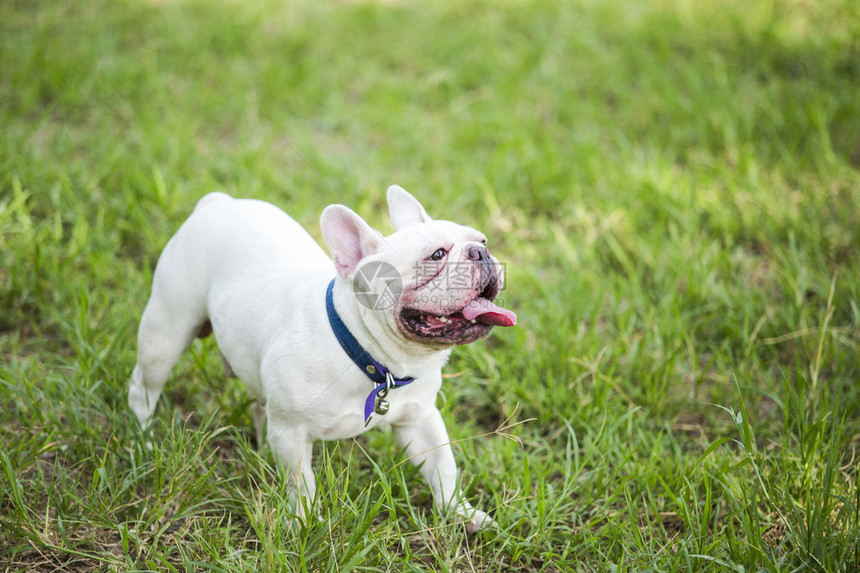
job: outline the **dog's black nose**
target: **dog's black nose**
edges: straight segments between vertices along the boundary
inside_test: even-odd
[[[468,252],[468,256],[470,260],[479,261],[488,261],[490,257],[489,253],[486,247],[482,245],[478,246],[471,246]]]

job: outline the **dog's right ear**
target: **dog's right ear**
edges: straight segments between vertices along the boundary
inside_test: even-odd
[[[353,274],[361,261],[366,257],[379,251],[384,242],[382,235],[371,227],[358,215],[350,209],[342,205],[330,205],[321,213],[320,224],[323,237],[340,276],[347,278]]]
[[[395,232],[405,227],[415,224],[428,222],[432,220],[418,200],[400,186],[392,185],[387,189],[387,200],[389,207],[389,212]]]

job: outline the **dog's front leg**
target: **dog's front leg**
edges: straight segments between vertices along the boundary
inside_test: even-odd
[[[420,468],[420,472],[431,488],[437,506],[444,511],[453,508],[456,514],[466,520],[467,531],[473,532],[493,525],[493,520],[485,512],[475,509],[461,496],[458,483],[458,472],[450,442],[444,422],[438,409],[432,408],[422,415],[407,423],[393,425],[396,438],[401,445],[406,447],[406,453],[409,459]]]
[[[315,495],[315,477],[313,473],[311,464],[313,443],[300,428],[274,423],[270,417],[268,423],[268,440],[273,450],[279,458],[287,477],[291,481],[290,485],[295,493],[296,509],[296,515],[301,519],[306,519],[306,509],[309,509]]]

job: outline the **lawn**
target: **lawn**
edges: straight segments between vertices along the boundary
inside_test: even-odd
[[[703,1],[475,0],[454,1],[16,0],[0,2],[0,571],[646,571],[857,571],[860,567],[860,256],[860,4],[852,0]],[[269,200],[288,211],[319,239],[318,215],[328,203],[346,203],[382,232],[391,232],[383,193],[394,182],[413,192],[432,214],[482,229],[508,273],[503,303],[518,312],[519,325],[454,351],[439,400],[470,501],[494,514],[499,529],[474,535],[433,507],[428,488],[385,430],[315,447],[320,521],[294,524],[287,490],[269,449],[256,450],[247,399],[239,381],[224,378],[214,340],[196,341],[177,367],[156,412],[155,447],[147,449],[126,402],[126,385],[135,361],[137,327],[159,252],[202,195],[213,190]]]

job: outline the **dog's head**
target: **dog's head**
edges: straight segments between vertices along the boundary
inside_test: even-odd
[[[384,238],[353,211],[341,205],[331,205],[321,215],[321,229],[339,275],[350,281],[356,301],[367,312],[379,313],[384,323],[399,335],[425,344],[447,346],[470,343],[487,335],[494,326],[513,326],[516,322],[516,314],[493,303],[503,288],[503,267],[489,252],[484,235],[475,229],[447,221],[433,220],[414,197],[398,186],[391,186],[387,194],[389,209],[395,232]]]

